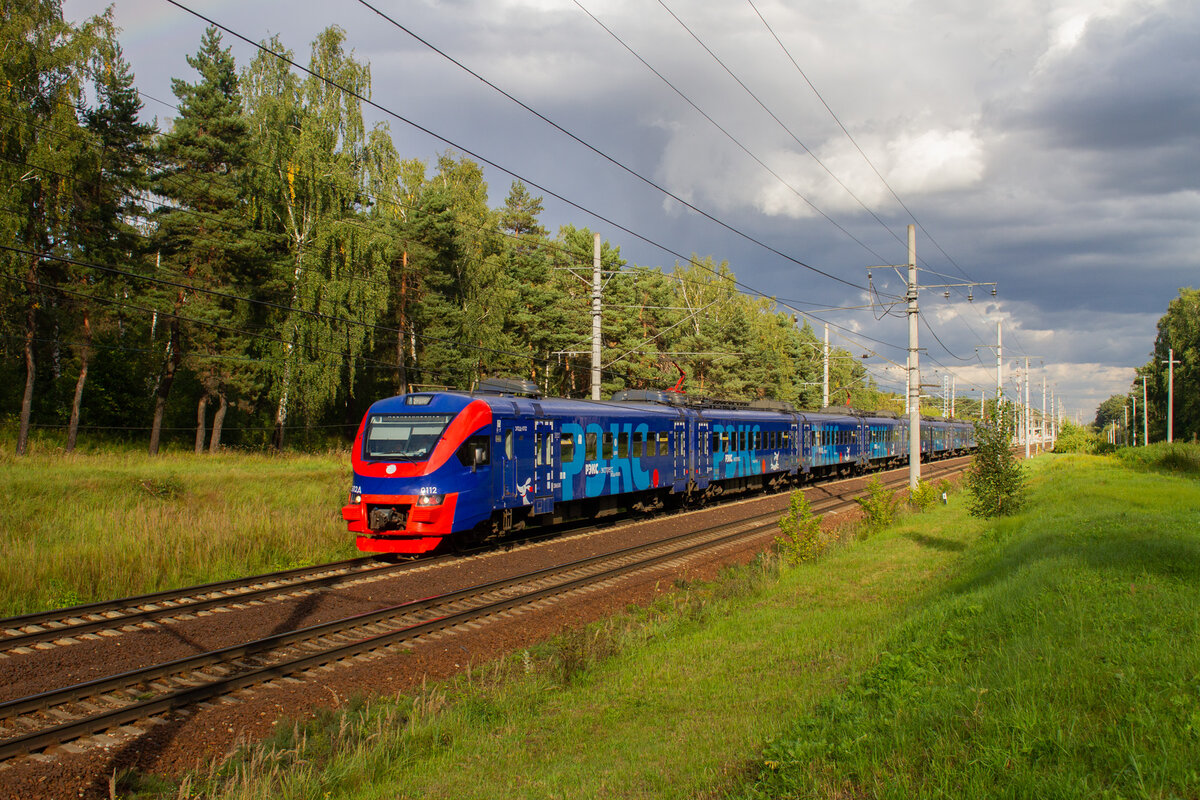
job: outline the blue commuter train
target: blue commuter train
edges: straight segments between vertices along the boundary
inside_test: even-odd
[[[542,397],[529,381],[482,380],[473,392],[416,392],[377,401],[365,413],[352,448],[353,483],[343,516],[361,551],[412,554],[429,552],[448,539],[480,540],[535,524],[553,524],[577,518],[598,518],[630,510],[648,512],[669,505],[700,502],[724,494],[780,488],[824,476],[847,475],[908,462],[908,421],[879,413],[863,414],[846,409],[804,413],[780,402],[726,403],[660,391],[621,391],[608,402]],[[921,421],[921,459],[928,460],[966,453],[974,448],[974,427],[969,423],[940,420]]]

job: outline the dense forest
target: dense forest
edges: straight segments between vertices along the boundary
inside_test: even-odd
[[[165,124],[150,123],[108,14],[74,25],[63,19],[60,0],[2,0],[0,147],[0,404],[21,453],[32,430],[54,431],[73,450],[80,435],[146,442],[153,454],[167,441],[205,451],[227,446],[316,446],[348,437],[370,401],[415,387],[469,388],[480,377],[495,375],[534,379],[547,393],[586,398],[590,388],[592,230],[565,224],[553,235],[541,224],[542,200],[514,181],[500,207],[492,208],[481,165],[448,151],[431,164],[398,154],[386,125],[367,126],[358,97],[370,95],[371,70],[348,51],[342,30],[331,26],[312,42],[304,76],[267,51],[239,67],[215,29],[207,30],[188,62],[192,73],[172,80],[176,107]],[[699,255],[668,270],[628,264],[615,244],[604,241],[603,396],[622,387],[672,387],[682,369],[689,393],[743,400],[767,397],[815,408],[821,401],[821,347],[812,329],[767,299],[741,293],[730,265]],[[835,400],[873,409],[887,404],[853,354],[838,349],[830,361]],[[274,38],[265,49],[304,61]]]

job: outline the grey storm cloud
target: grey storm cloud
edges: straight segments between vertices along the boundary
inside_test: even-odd
[[[1012,122],[1028,125],[1044,132],[1051,146],[1099,152],[1115,158],[1129,157],[1131,151],[1156,151],[1171,155],[1200,142],[1200,63],[1200,6],[1187,1],[1156,9],[1141,20],[1118,17],[1090,21],[1078,45],[1067,58],[1045,65],[1039,88],[1026,109],[1017,108]],[[1196,172],[1189,176],[1179,175],[1181,186],[1195,186]]]

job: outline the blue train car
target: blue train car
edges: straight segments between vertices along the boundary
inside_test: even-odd
[[[498,380],[480,383],[475,392],[418,392],[377,401],[365,414],[352,449],[353,483],[343,517],[364,551],[415,554],[431,551],[448,538],[480,539],[531,525],[600,517],[628,510],[650,511],[671,503],[698,502],[724,494],[773,488],[818,477],[850,474],[908,462],[908,422],[883,414],[865,415],[845,408],[802,413],[781,402],[727,403],[656,391],[622,391],[608,401],[542,398],[530,382]],[[962,422],[922,421],[922,460],[963,452],[973,448],[973,430]]]

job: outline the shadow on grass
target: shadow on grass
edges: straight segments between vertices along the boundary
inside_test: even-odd
[[[967,594],[1009,579],[1014,575],[1041,562],[1056,562],[1060,569],[1075,565],[1111,574],[1136,575],[1144,573],[1200,585],[1200,539],[1193,535],[1149,530],[1112,532],[1112,526],[1100,523],[1086,536],[1045,533],[1033,535],[1010,547],[977,572],[971,579],[954,584],[949,590],[952,594]]]
[[[960,552],[966,549],[967,545],[963,542],[928,535],[914,532],[904,533],[903,536],[908,539],[923,547],[948,552]]]

